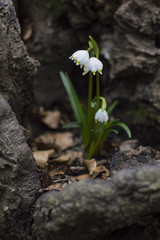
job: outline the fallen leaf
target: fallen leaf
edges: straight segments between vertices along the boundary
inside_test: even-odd
[[[68,150],[67,149],[66,154],[72,162],[74,160],[77,159],[82,159],[83,157],[83,152],[81,151]]]
[[[61,113],[58,110],[54,111],[44,111],[44,110],[42,111],[41,109],[40,114],[42,118],[41,121],[50,128],[55,129],[57,129],[59,125],[61,117]]]
[[[60,147],[62,149],[60,150],[64,150],[72,146],[73,146],[73,133],[69,132],[64,132],[66,133],[59,133],[55,134],[55,141],[56,145]]]
[[[62,155],[56,158],[51,160],[52,163],[56,162],[54,163],[60,163],[60,164],[64,163],[64,164],[69,162],[70,160],[69,156],[66,155],[68,154],[62,154]]]
[[[102,159],[104,160],[97,161],[97,166],[106,164],[107,162],[107,160],[106,159]]]
[[[34,140],[34,145],[36,145],[38,149],[51,149],[59,147],[62,150],[64,150],[72,146],[73,144],[73,133],[69,132],[59,133],[46,132],[38,137]]]
[[[94,171],[96,168],[97,164],[95,159],[90,159],[88,160],[87,158],[85,161],[84,159],[84,164],[86,167],[89,173],[90,176]]]
[[[89,178],[91,176],[88,174],[85,174],[81,175],[74,177],[76,180],[81,180]]]
[[[101,174],[101,178],[104,179],[105,179],[109,176],[110,172],[109,171],[105,166],[101,165],[102,166],[97,166],[95,170],[93,172],[91,177],[94,178],[98,176],[100,174]]]
[[[48,191],[53,190],[60,191],[62,188],[62,184],[60,183],[55,183],[57,184],[53,184],[49,186],[48,187],[43,189],[44,191]]]
[[[67,169],[68,168],[63,168],[65,167],[58,169],[57,170],[53,170],[49,172],[48,173],[50,177],[53,177],[57,175],[64,175]]]
[[[70,163],[70,166],[74,160],[77,160],[82,159],[83,155],[83,152],[74,151],[72,150],[67,150],[69,151],[64,151],[66,152],[56,158],[52,159],[51,160],[52,163],[64,163],[62,164]]]
[[[81,166],[70,166],[70,169],[72,173],[77,174],[83,172],[84,173],[86,169],[85,167]]]
[[[33,155],[36,161],[37,166],[41,167],[39,168],[44,168],[48,163],[48,159],[51,157],[53,157],[55,150],[53,149],[51,150],[37,151],[33,152]]]
[[[36,138],[35,139],[33,144],[35,149],[35,145],[39,150],[54,149],[53,148],[55,149],[56,148],[55,141],[55,134],[53,133],[47,132],[41,135]]]

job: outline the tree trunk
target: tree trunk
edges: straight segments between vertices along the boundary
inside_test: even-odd
[[[1,155],[0,160],[0,203],[0,239],[8,239],[12,240],[25,239],[29,239],[32,216],[31,215],[36,192],[39,188],[40,184],[34,160],[30,149],[26,142],[25,133],[24,128],[18,124],[22,122],[24,111],[31,103],[33,95],[32,88],[33,78],[36,72],[38,62],[37,62],[29,57],[21,40],[20,35],[20,28],[16,17],[15,10],[11,1],[1,0],[0,5],[0,107],[0,151]],[[28,236],[25,235],[28,230]]]

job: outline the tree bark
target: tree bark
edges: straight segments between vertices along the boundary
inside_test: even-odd
[[[37,70],[38,62],[29,57],[20,36],[20,28],[16,16],[15,10],[11,1],[1,0],[0,3],[0,107],[0,171],[0,193],[0,239],[9,239],[13,240],[24,239],[29,239],[31,225],[33,204],[36,197],[36,191],[40,188],[40,183],[32,153],[26,142],[25,132],[22,126],[19,125],[22,121],[26,109],[31,103],[33,94],[32,89],[33,78]]]
[[[0,5],[0,37],[1,35],[0,42],[0,72],[1,76],[0,83],[0,92],[7,100],[11,106],[17,117],[21,122],[25,109],[25,108],[29,106],[33,99],[33,92],[32,88],[33,82],[33,78],[37,71],[38,62],[28,56],[24,45],[21,39],[20,34],[20,27],[16,15],[14,7],[11,1],[1,0]]]

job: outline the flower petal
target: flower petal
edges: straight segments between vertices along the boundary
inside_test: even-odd
[[[89,72],[90,70],[93,74],[94,76],[97,71],[101,74],[102,74],[103,65],[102,62],[98,59],[94,57],[91,57],[84,65],[84,69],[89,69]]]
[[[109,118],[107,113],[105,109],[103,112],[101,108],[96,112],[95,117],[95,121],[97,121],[106,123],[107,122]]]

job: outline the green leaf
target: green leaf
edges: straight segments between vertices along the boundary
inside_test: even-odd
[[[108,109],[107,112],[109,116],[110,116],[112,112],[118,103],[118,102],[119,101],[115,100]]]
[[[85,111],[84,107],[80,103],[76,93],[71,81],[67,73],[60,72],[60,77],[61,75],[62,82],[65,88],[69,99],[77,122],[81,124],[81,130],[83,141],[84,142],[86,141],[87,137],[87,120]]]
[[[131,138],[131,132],[127,125],[121,122],[116,123],[113,125],[118,126],[119,126],[123,128],[126,132],[127,133],[129,138]]]
[[[82,125],[78,122],[73,122],[63,125],[63,128],[80,128],[81,126]]]
[[[99,58],[99,48],[97,43],[90,35],[89,37],[95,52],[97,58]]]
[[[74,88],[72,84],[68,75],[63,73],[64,72],[60,72],[60,75],[64,86],[68,95],[68,97],[72,106],[72,108],[74,112],[76,118],[79,123],[84,123],[85,119],[84,113],[83,111],[80,103]]]
[[[119,134],[119,132],[117,130],[113,129],[111,131],[117,134]]]

